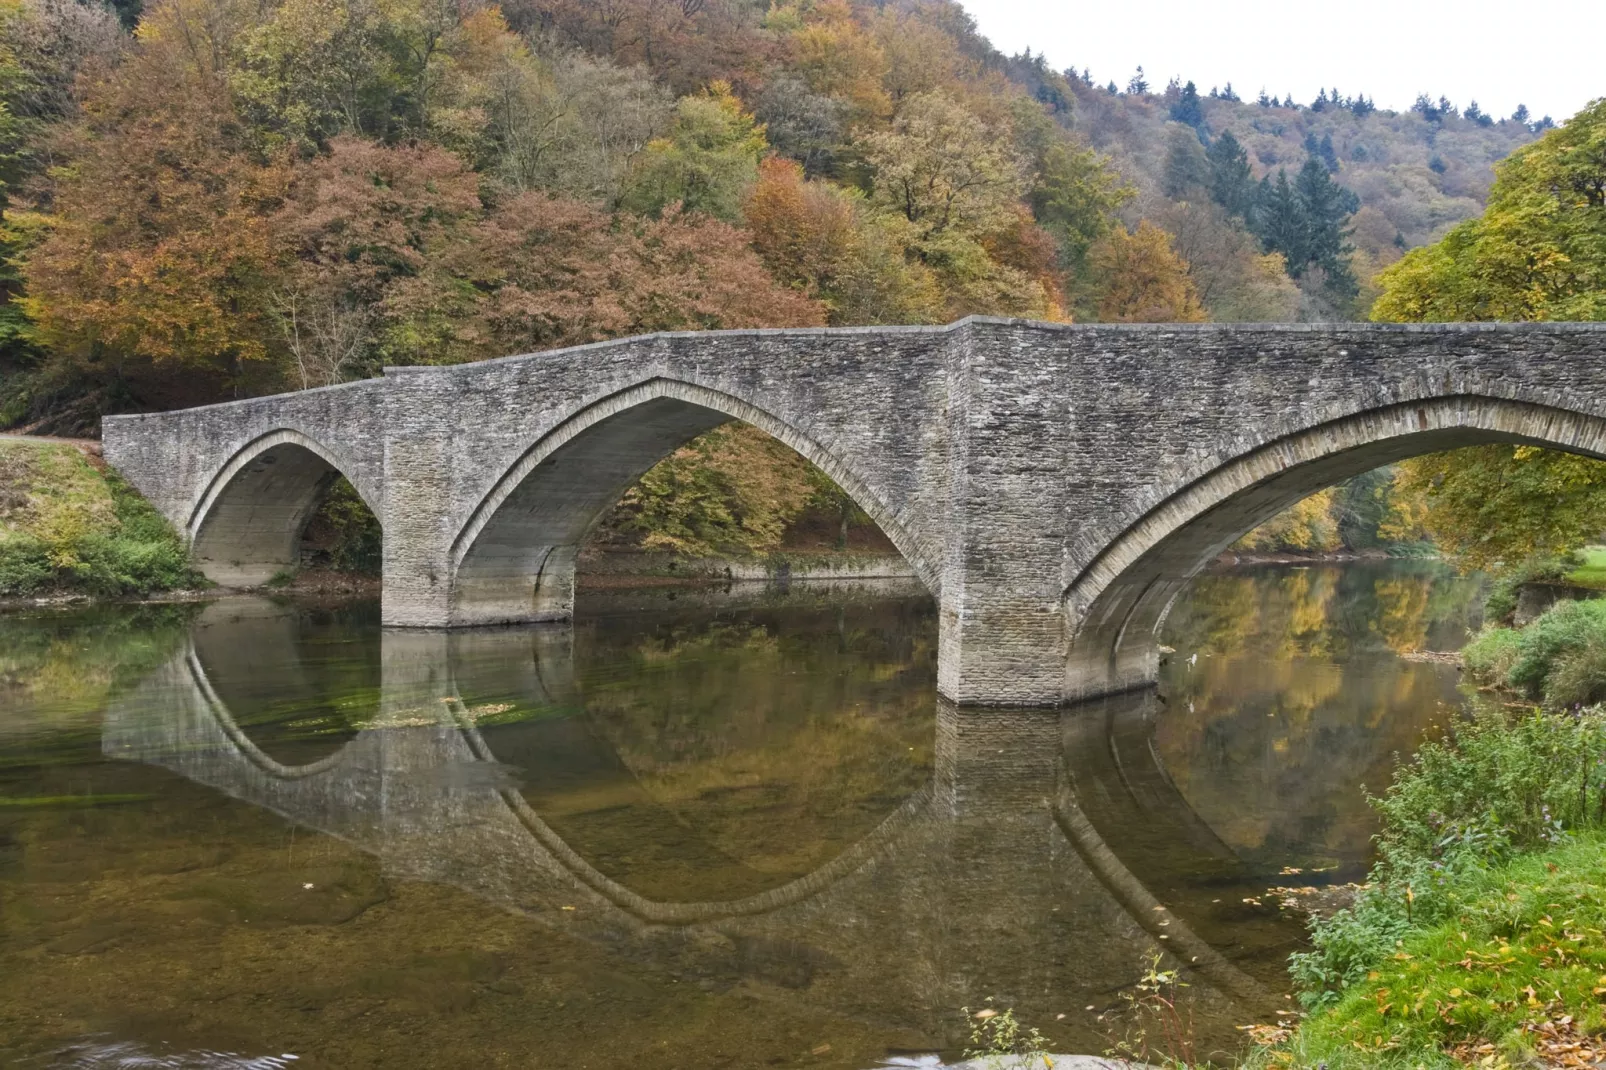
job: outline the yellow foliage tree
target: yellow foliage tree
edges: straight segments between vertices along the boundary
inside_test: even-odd
[[[1172,248],[1170,234],[1144,219],[1133,232],[1117,226],[1094,246],[1090,258],[1099,282],[1100,294],[1096,309],[1103,322],[1201,322],[1207,319],[1185,262]]]

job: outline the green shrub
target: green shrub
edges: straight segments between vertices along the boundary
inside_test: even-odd
[[[1521,630],[1517,657],[1506,675],[1506,684],[1536,699],[1547,697],[1547,685],[1559,662],[1578,653],[1593,642],[1606,641],[1606,600],[1570,601],[1558,603]]]
[[[1464,913],[1467,888],[1481,888],[1480,875],[1522,853],[1559,844],[1572,832],[1606,826],[1606,714],[1594,709],[1577,715],[1536,713],[1511,722],[1494,710],[1458,726],[1443,740],[1424,743],[1413,760],[1400,768],[1385,795],[1371,800],[1385,823],[1378,840],[1381,857],[1367,888],[1350,908],[1312,926],[1312,950],[1292,956],[1291,972],[1307,1007],[1331,1006],[1389,955],[1406,932]]]
[[[1592,636],[1583,646],[1568,652],[1558,659],[1547,679],[1545,697],[1547,704],[1557,708],[1578,707],[1606,702],[1606,636]]]
[[[48,547],[39,539],[22,535],[0,539],[0,597],[30,596],[49,586],[54,579],[56,571],[51,561]]]
[[[1520,633],[1514,629],[1487,624],[1461,652],[1465,671],[1476,683],[1493,686],[1503,686],[1511,667],[1516,661],[1520,645]]]
[[[11,443],[0,458],[0,479],[7,503],[0,532],[0,596],[29,596],[50,590],[72,590],[100,596],[117,596],[201,585],[205,582],[190,566],[184,544],[166,519],[114,472],[97,472],[75,448],[31,443]]]

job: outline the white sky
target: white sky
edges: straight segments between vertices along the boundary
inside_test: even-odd
[[[1346,96],[1364,92],[1382,108],[1406,110],[1420,93],[1448,96],[1459,108],[1475,98],[1485,111],[1501,118],[1525,102],[1535,117],[1549,113],[1559,122],[1606,92],[1606,0],[1530,0],[1517,4],[1486,0],[1009,0],[960,0],[995,46],[1010,55],[1029,47],[1057,69],[1088,67],[1099,85],[1114,79],[1123,89],[1139,63],[1156,90],[1175,75],[1195,81],[1201,92],[1229,81],[1241,96],[1252,100],[1262,87],[1280,99],[1286,92],[1307,105],[1321,88],[1337,86]]]

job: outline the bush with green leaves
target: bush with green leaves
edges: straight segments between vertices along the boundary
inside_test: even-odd
[[[1569,708],[1606,701],[1606,600],[1561,601],[1522,629],[1487,627],[1463,650],[1464,665],[1472,679],[1481,685],[1508,688],[1554,708]]]
[[[1533,713],[1512,721],[1494,709],[1456,726],[1444,739],[1425,743],[1411,762],[1401,767],[1387,792],[1371,801],[1385,824],[1378,838],[1380,857],[1368,886],[1351,907],[1312,925],[1312,950],[1292,957],[1292,973],[1307,1007],[1330,1006],[1388,956],[1407,932],[1454,917],[1464,908],[1468,888],[1481,888],[1480,875],[1522,853],[1554,846],[1574,831],[1606,827],[1606,713],[1594,709],[1574,714]]]

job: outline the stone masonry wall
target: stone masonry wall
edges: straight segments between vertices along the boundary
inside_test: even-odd
[[[278,428],[293,428],[320,443],[379,511],[385,527],[386,623],[435,627],[452,620],[454,573],[481,527],[533,465],[562,465],[564,443],[621,426],[636,404],[664,397],[753,423],[791,445],[842,483],[887,532],[941,601],[940,689],[965,703],[1051,703],[1088,689],[1069,679],[1072,648],[1087,630],[1066,605],[1073,586],[1089,599],[1122,577],[1092,569],[1102,553],[1148,519],[1185,543],[1197,518],[1176,504],[1236,460],[1263,452],[1261,510],[1304,488],[1271,474],[1311,463],[1310,431],[1348,419],[1332,450],[1351,449],[1368,434],[1401,441],[1414,403],[1464,396],[1524,409],[1519,438],[1594,452],[1606,441],[1606,325],[1050,325],[973,318],[950,327],[725,332],[661,335],[448,368],[389,369],[384,380],[167,414],[106,420],[106,457],[186,531],[208,485],[246,445]],[[1215,504],[1209,538],[1221,537],[1241,516]],[[1458,417],[1441,405],[1431,415],[1437,428]],[[1100,624],[1118,642],[1125,617]],[[1303,451],[1277,452],[1305,432]]]

